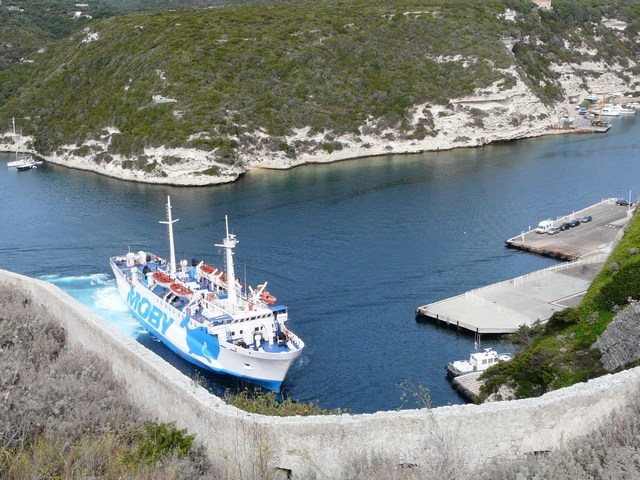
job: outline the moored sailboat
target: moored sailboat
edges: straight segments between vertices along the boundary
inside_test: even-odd
[[[14,142],[16,145],[15,155],[15,159],[7,163],[7,167],[14,167],[18,169],[18,171],[25,171],[37,168],[37,165],[41,165],[43,162],[39,160],[35,160],[32,155],[19,155],[17,145],[16,136],[15,119],[12,119],[13,134]]]

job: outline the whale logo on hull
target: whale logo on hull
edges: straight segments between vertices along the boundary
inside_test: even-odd
[[[206,333],[203,329],[198,327],[199,328],[191,329],[187,328],[186,335],[186,339],[190,354],[204,357],[209,363],[211,363],[218,358],[220,352],[220,348],[217,336],[213,336]]]

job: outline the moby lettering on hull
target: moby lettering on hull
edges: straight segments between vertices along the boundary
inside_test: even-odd
[[[152,306],[150,301],[144,297],[131,286],[127,299],[127,302],[130,307],[138,316],[142,320],[149,324],[164,335],[165,335],[167,330],[174,322],[173,318],[170,317],[158,307]]]
[[[170,261],[144,251],[110,258],[110,263],[121,293],[133,313],[142,325],[158,333],[163,343],[173,351],[194,364],[212,371],[237,376],[273,390],[279,390],[292,362],[299,357],[305,343],[284,326],[288,318],[288,307],[276,304],[276,298],[266,290],[267,282],[263,282],[256,287],[243,288],[234,275],[233,250],[238,242],[226,223],[226,236],[220,245],[225,251],[224,270],[202,262],[181,260],[177,266],[173,246],[173,223],[169,198],[167,204],[167,221],[162,221],[169,227]]]

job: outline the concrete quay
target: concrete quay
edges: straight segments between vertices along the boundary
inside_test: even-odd
[[[605,252],[611,246],[620,230],[630,220],[632,213],[632,208],[616,205],[615,200],[610,198],[576,212],[553,219],[553,226],[557,227],[563,223],[586,216],[592,216],[593,220],[588,223],[582,223],[578,226],[565,231],[561,231],[554,235],[535,233],[535,226],[531,227],[526,231],[505,241],[507,247],[522,250],[563,260],[572,261],[596,252]]]
[[[484,372],[474,372],[462,375],[453,378],[452,383],[453,387],[467,400],[475,404],[478,399],[480,394],[480,388],[483,384],[479,380],[480,375]]]
[[[579,261],[558,265],[509,280],[466,292],[460,295],[419,307],[416,312],[416,321],[432,320],[440,325],[474,333],[496,335],[513,333],[522,325],[530,325],[548,320],[553,313],[578,304],[603,265],[607,255],[599,254]]]

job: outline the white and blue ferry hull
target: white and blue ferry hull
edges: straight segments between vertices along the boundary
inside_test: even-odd
[[[247,380],[270,390],[279,391],[283,381],[291,365],[302,351],[296,350],[275,353],[244,348],[219,338],[219,335],[209,333],[206,327],[190,322],[187,316],[156,295],[134,278],[126,278],[120,269],[112,262],[112,267],[120,294],[139,323],[154,336],[175,353],[196,366],[217,373],[226,374]]]

